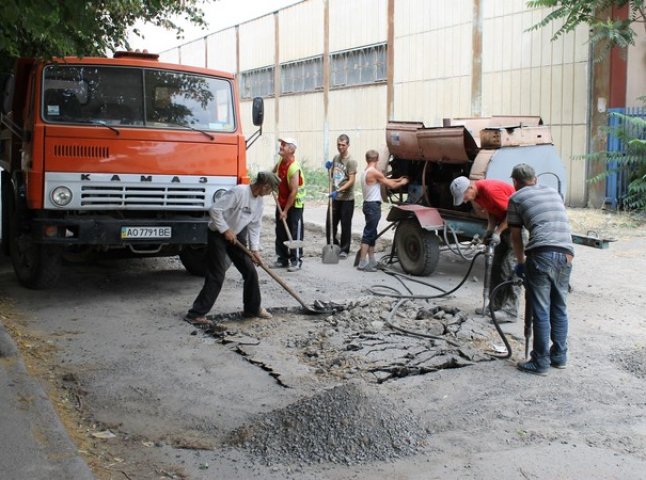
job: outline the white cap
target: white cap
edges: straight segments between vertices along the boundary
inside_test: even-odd
[[[279,142],[283,142],[287,144],[290,144],[294,146],[294,148],[299,148],[295,139],[290,137],[285,137],[287,138],[279,138]]]
[[[470,185],[470,180],[464,176],[460,176],[453,180],[450,186],[450,190],[453,197],[454,205],[458,206],[462,204],[464,200],[464,194]]]

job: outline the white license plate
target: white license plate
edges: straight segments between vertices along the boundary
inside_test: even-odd
[[[171,238],[172,230],[170,226],[127,226],[121,227],[121,239],[166,239]]]

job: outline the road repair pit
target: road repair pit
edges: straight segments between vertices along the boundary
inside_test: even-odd
[[[302,399],[282,409],[264,414],[255,422],[237,429],[231,434],[228,443],[236,447],[243,448],[260,458],[266,465],[283,464],[307,464],[330,463],[350,465],[379,461],[389,461],[416,454],[423,446],[430,433],[413,414],[398,406],[379,393],[364,391],[358,384],[350,382],[319,393],[309,398]]]
[[[427,300],[395,300],[379,297],[366,297],[348,303],[331,315],[305,315],[297,309],[271,310],[275,318],[268,320],[242,320],[236,314],[209,317],[216,323],[208,332],[253,364],[267,371],[281,385],[288,388],[295,383],[299,370],[308,369],[316,374],[344,380],[358,378],[371,383],[379,383],[412,375],[421,375],[445,369],[460,368],[484,361],[490,361],[507,353],[503,342],[488,317],[469,316],[455,307],[441,306]],[[509,342],[517,348],[520,340],[511,338]]]

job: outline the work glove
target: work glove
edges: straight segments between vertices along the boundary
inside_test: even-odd
[[[336,200],[338,193],[337,191],[332,191],[334,192],[330,192],[328,195],[332,200]]]
[[[525,264],[523,263],[519,263],[514,266],[514,272],[516,276],[522,279],[525,275]]]
[[[333,162],[328,160],[327,162],[326,160],[325,167],[328,171],[329,170],[332,168],[333,164]]]
[[[497,246],[501,241],[500,235],[497,233],[492,233],[492,234],[489,239],[489,244],[494,245],[492,246]]]

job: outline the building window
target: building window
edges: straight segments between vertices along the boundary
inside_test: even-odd
[[[242,99],[250,99],[254,97],[268,97],[274,95],[274,67],[265,67],[240,73],[240,94]]]
[[[281,65],[281,94],[312,92],[323,89],[322,78],[322,56]]]
[[[367,84],[386,81],[386,44],[380,44],[331,54],[330,59],[330,88],[339,88],[356,85]]]

